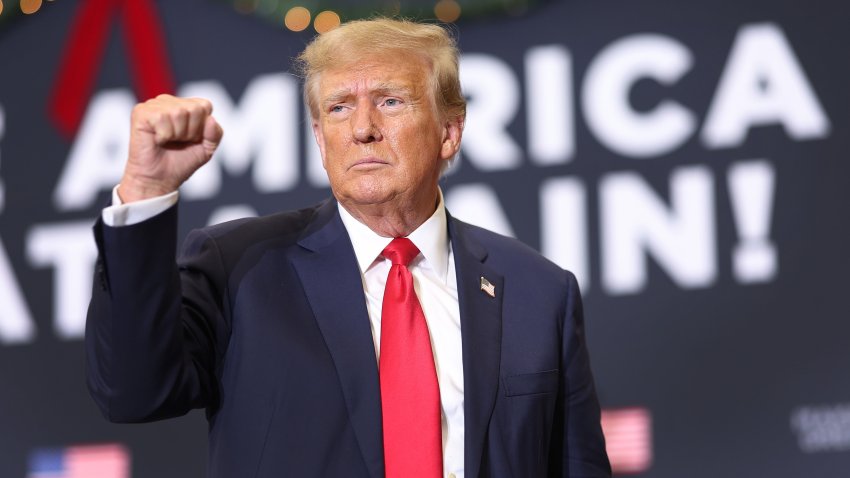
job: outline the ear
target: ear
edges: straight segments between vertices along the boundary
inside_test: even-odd
[[[319,148],[323,166],[327,171],[324,137],[321,125],[318,119],[313,118],[312,123],[312,129],[315,140]]]
[[[448,117],[443,124],[443,133],[441,149],[441,158],[444,160],[451,160],[459,152],[461,141],[465,118],[464,116]]]

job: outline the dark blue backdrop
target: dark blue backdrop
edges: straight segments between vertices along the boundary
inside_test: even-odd
[[[773,477],[844,477],[850,467],[850,327],[846,272],[850,267],[848,116],[850,73],[843,45],[850,44],[850,8],[842,1],[737,0],[716,2],[569,0],[540,3],[519,14],[491,13],[457,22],[464,85],[470,104],[462,156],[442,184],[451,210],[458,216],[514,235],[578,274],[585,292],[591,353],[603,408],[637,410],[637,420],[607,423],[619,471],[660,478]],[[203,413],[150,425],[110,425],[100,417],[85,390],[81,336],[93,257],[89,228],[120,175],[138,69],[130,59],[120,23],[113,23],[81,125],[71,136],[63,135],[48,111],[65,45],[80,2],[51,2],[35,14],[0,23],[0,431],[0,476],[25,477],[45,449],[120,442],[136,477],[201,477],[205,468],[206,440]],[[227,138],[210,170],[183,191],[180,233],[222,218],[305,206],[328,195],[305,126],[296,79],[289,74],[290,61],[310,38],[310,32],[294,33],[219,1],[154,2],[167,46],[166,68],[172,72],[179,93],[212,97]]]

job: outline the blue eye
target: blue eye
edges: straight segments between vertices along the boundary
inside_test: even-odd
[[[385,101],[385,104],[388,106],[396,106],[400,104],[400,102],[398,99],[390,98]]]
[[[331,112],[337,113],[342,111],[343,109],[344,108],[340,105],[336,105],[331,108]]]

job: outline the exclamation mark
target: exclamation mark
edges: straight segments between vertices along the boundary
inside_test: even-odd
[[[776,276],[778,267],[777,250],[769,237],[774,199],[775,173],[773,166],[768,161],[760,160],[734,164],[730,168],[727,177],[735,223],[740,239],[733,252],[733,269],[736,279],[742,283],[751,283],[768,282]]]
[[[2,106],[0,106],[0,140],[2,140],[5,132],[5,115]],[[0,179],[0,212],[1,214],[4,208],[5,198],[5,194],[4,187],[1,177]]]

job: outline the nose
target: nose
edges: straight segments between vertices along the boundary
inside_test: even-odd
[[[382,140],[382,135],[376,121],[378,120],[377,116],[379,113],[375,105],[370,101],[360,101],[351,117],[351,123],[354,140],[361,143],[370,143]]]

